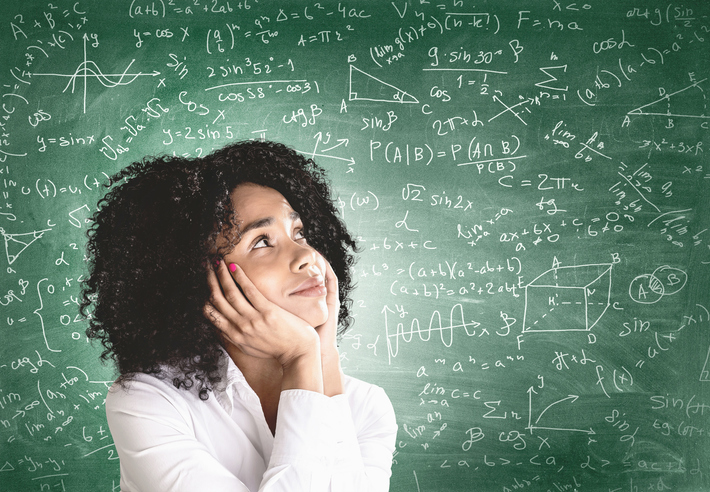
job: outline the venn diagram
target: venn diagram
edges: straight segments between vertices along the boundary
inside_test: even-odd
[[[635,302],[643,304],[652,304],[658,302],[662,297],[672,295],[677,293],[684,288],[687,282],[687,273],[679,269],[665,265],[657,268],[653,273],[648,273],[640,275],[633,279],[629,287],[629,295]]]

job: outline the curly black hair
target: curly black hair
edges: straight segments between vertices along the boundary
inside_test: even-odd
[[[166,376],[163,365],[173,369],[173,384],[178,388],[190,389],[197,382],[201,399],[207,399],[214,384],[219,381],[218,369],[222,351],[219,331],[204,317],[202,308],[210,296],[206,272],[217,255],[224,255],[239,242],[239,220],[233,208],[230,194],[241,183],[252,183],[272,188],[281,193],[302,219],[307,242],[327,259],[339,280],[340,309],[338,334],[342,335],[351,323],[350,311],[353,282],[351,274],[357,244],[338,215],[324,170],[288,147],[274,142],[247,141],[234,143],[201,158],[186,158],[174,156],[147,157],[114,174],[105,186],[110,189],[100,201],[87,235],[88,277],[83,283],[80,312],[88,321],[87,337],[102,341],[102,361],[112,360],[118,368],[120,384],[127,383],[136,372]]]

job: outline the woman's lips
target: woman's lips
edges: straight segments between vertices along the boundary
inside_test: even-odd
[[[307,297],[318,297],[323,296],[327,294],[327,290],[322,277],[312,277],[302,283],[296,290],[291,293],[291,295],[295,295]]]

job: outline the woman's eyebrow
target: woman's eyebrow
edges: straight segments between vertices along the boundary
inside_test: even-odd
[[[243,235],[250,231],[254,229],[271,226],[275,221],[274,217],[269,216],[255,220],[247,225],[240,231],[240,235]],[[293,211],[289,214],[289,219],[294,222],[300,219],[300,216],[297,212]]]

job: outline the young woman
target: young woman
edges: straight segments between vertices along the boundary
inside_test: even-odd
[[[122,491],[204,490],[215,491],[335,491],[388,490],[397,427],[392,406],[382,389],[342,374],[335,340],[348,327],[354,242],[336,213],[322,168],[282,145],[268,142],[235,143],[200,159],[160,157],[133,164],[111,178],[112,188],[100,202],[88,240],[90,274],[85,282],[81,310],[89,319],[88,335],[103,342],[103,358],[115,361],[120,375],[105,399],[108,422],[120,460]]]

